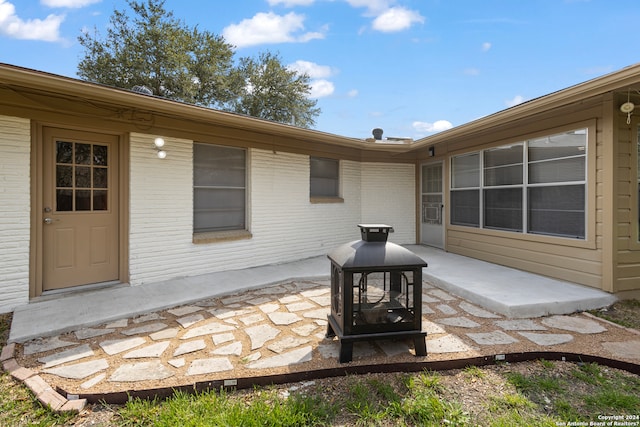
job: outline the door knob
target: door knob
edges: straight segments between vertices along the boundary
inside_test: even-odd
[[[53,223],[53,219],[51,218],[44,218],[43,222],[46,224],[51,224]]]

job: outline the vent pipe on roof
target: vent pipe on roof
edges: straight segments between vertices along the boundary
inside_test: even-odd
[[[374,137],[375,140],[381,140],[382,138],[383,133],[383,129],[379,128],[374,128],[372,131],[372,133]]]

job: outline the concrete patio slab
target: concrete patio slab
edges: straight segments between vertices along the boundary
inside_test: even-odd
[[[136,286],[121,285],[97,290],[45,296],[15,309],[9,342],[20,342],[111,322],[115,325],[121,319],[134,317],[133,324],[143,321],[158,320],[152,312],[183,306],[187,307],[205,299],[229,294],[228,303],[238,302],[238,294],[246,290],[261,288],[265,289],[267,285],[297,280],[329,279],[330,264],[325,255],[293,262],[239,270],[227,271]],[[424,269],[424,279],[442,289],[425,289],[429,294],[443,302],[455,295],[481,307],[485,314],[498,313],[511,318],[526,318],[557,314],[565,314],[608,306],[615,301],[615,297],[602,291],[452,254],[433,248],[409,244],[408,248],[427,261],[428,267]],[[326,319],[327,309],[320,309],[315,312],[306,312],[305,317]],[[288,304],[297,302],[293,299],[282,302]],[[217,332],[206,330],[203,334]]]

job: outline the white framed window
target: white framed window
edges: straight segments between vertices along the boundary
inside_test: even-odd
[[[517,143],[452,157],[451,164],[451,224],[532,234],[537,234],[586,239],[586,199],[587,129],[578,129]]]
[[[480,153],[471,153],[453,157],[451,161],[451,183],[450,202],[451,224],[475,227],[479,227],[480,223]]]
[[[339,160],[327,158],[315,157],[310,157],[310,197],[315,198],[340,198],[340,165]]]
[[[210,144],[194,143],[193,150],[193,186],[194,208],[193,225],[194,233],[198,233],[246,229],[246,189],[247,159],[246,150],[240,148],[219,146]]]

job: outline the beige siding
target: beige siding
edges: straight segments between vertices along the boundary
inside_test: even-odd
[[[602,235],[605,215],[604,204],[603,168],[604,141],[602,120],[592,120],[602,114],[601,109],[592,104],[584,106],[584,111],[568,110],[563,114],[556,112],[544,117],[532,118],[530,122],[521,124],[519,128],[494,133],[499,139],[492,141],[490,136],[477,139],[484,144],[475,146],[473,151],[522,140],[532,136],[548,133],[550,129],[562,129],[570,123],[590,124],[595,127],[595,141],[589,148],[588,166],[587,240],[577,240],[486,230],[472,229],[447,225],[446,233],[446,249],[451,252],[563,280],[598,288],[603,288]],[[456,147],[455,155],[463,152],[455,142],[450,142],[449,147]]]
[[[27,303],[29,298],[29,257],[30,221],[30,120],[4,116],[0,116],[0,179],[0,261],[0,313],[12,311],[16,306]]]
[[[635,296],[640,295],[640,246],[637,235],[638,225],[637,190],[637,163],[636,154],[637,135],[636,130],[640,121],[635,118],[629,126],[626,122],[626,115],[616,113],[615,117],[617,138],[615,148],[616,167],[615,172],[616,185],[615,212],[615,233],[613,245],[613,282],[612,287],[614,292],[624,292],[635,291]],[[619,103],[625,102],[622,98]]]
[[[362,223],[384,223],[394,226],[394,233],[390,235],[389,240],[399,244],[416,244],[415,225],[416,218],[415,205],[415,166],[411,164],[396,164],[362,163]]]

